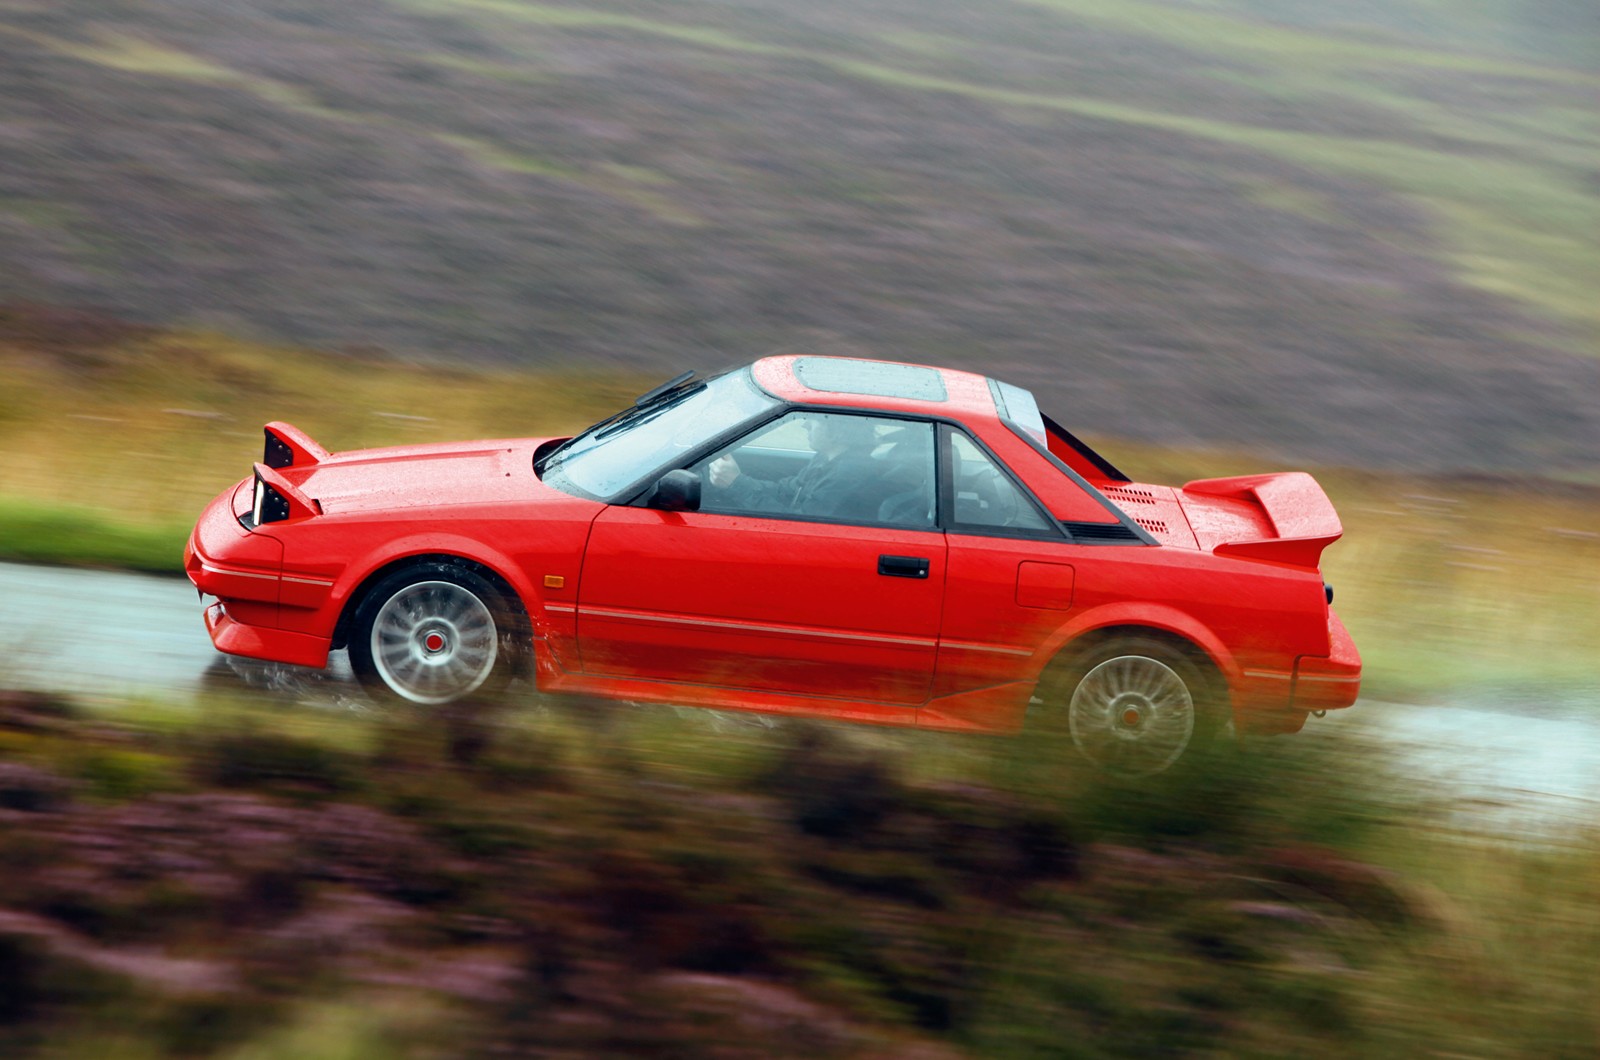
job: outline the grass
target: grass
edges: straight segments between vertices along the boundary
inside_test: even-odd
[[[439,1056],[525,1051],[619,1056],[646,1044],[688,1055],[875,1055],[936,1045],[1001,1058],[1080,1053],[1583,1055],[1600,1031],[1587,995],[1600,951],[1591,909],[1600,879],[1600,838],[1582,834],[1539,848],[1441,830],[1382,751],[1354,737],[1277,741],[1138,788],[1109,787],[1070,767],[1061,746],[823,725],[723,725],[714,714],[574,702],[509,704],[487,712],[354,714],[212,691],[184,718],[165,704],[100,703],[95,710],[0,701],[0,800],[19,807],[0,843],[8,865],[0,905],[77,940],[20,947],[0,931],[0,979],[14,1010],[0,1032],[7,1055]],[[157,985],[162,958],[210,961],[213,983],[201,994]],[[106,783],[108,757],[138,756],[139,783]],[[207,817],[250,822],[236,834]]]
[[[1600,311],[1590,294],[1600,282],[1600,258],[1592,233],[1600,229],[1600,202],[1563,168],[1496,159],[1469,158],[1388,140],[1312,134],[1219,120],[1086,97],[1039,94],[978,85],[863,62],[838,60],[828,64],[840,73],[897,87],[949,93],[1008,107],[1039,108],[1170,132],[1254,150],[1307,167],[1358,177],[1406,194],[1433,216],[1447,256],[1463,279],[1495,294],[1508,295],[1582,327],[1585,338],[1572,348],[1591,353],[1597,348],[1588,338],[1600,336]]]
[[[1578,692],[1593,698],[1595,673],[1590,646],[1600,639],[1600,514],[1592,490],[1575,498],[1522,489],[1489,489],[1449,484],[1399,483],[1389,489],[1342,490],[1336,477],[1330,485],[1348,532],[1345,539],[1329,550],[1324,573],[1337,588],[1339,605],[1369,665],[1369,687],[1376,695],[1449,697],[1451,689],[1476,686],[1524,687],[1527,702],[1546,689],[1559,698]]]
[[[378,112],[327,106],[305,89],[217,65],[199,56],[133,36],[101,30],[92,31],[90,42],[74,41],[0,25],[0,32],[10,33],[77,60],[129,73],[197,81],[244,90],[267,102],[309,117],[336,122],[411,128],[408,124]],[[446,132],[434,132],[433,139],[461,152],[478,164],[511,173],[567,182],[614,198],[668,224],[694,228],[705,222],[656,188],[671,181],[638,167],[611,165],[589,172],[560,162],[509,149],[483,139]],[[477,7],[561,26],[637,29],[647,24],[639,20],[480,0],[471,0]],[[728,48],[740,43],[726,34],[657,26],[658,31],[676,35],[676,39],[709,47]],[[26,206],[8,207],[13,214],[37,222],[57,222],[47,208],[30,210]],[[445,67],[462,65],[447,56],[434,56],[428,61]],[[466,68],[482,74],[482,66],[466,63]],[[759,52],[781,50],[748,46]]]
[[[215,82],[229,81],[237,76],[233,71],[193,54],[138,37],[95,29],[90,31],[88,40],[71,40],[10,26],[0,26],[0,32],[23,38],[35,44],[82,61],[130,73]]]
[[[1407,71],[1546,85],[1592,92],[1600,83],[1600,75],[1564,67],[1517,62],[1452,50],[1394,46],[1369,39],[1269,25],[1261,20],[1154,3],[1105,3],[1100,0],[1024,0],[1030,4],[1192,50],[1197,55],[1224,56],[1249,63],[1248,81],[1266,98],[1295,100],[1311,111],[1329,100],[1348,100],[1381,107],[1406,124],[1455,139],[1453,146],[1422,148],[1328,136],[1311,136],[1204,121],[1173,124],[1174,130],[1250,147],[1294,162],[1365,178],[1407,195],[1432,214],[1455,268],[1468,282],[1582,324],[1589,352],[1600,337],[1600,316],[1591,293],[1600,283],[1600,248],[1592,234],[1600,229],[1600,205],[1578,175],[1598,158],[1594,124],[1580,109],[1548,108],[1526,115],[1521,107],[1471,109],[1431,104],[1421,92],[1394,85]],[[1213,76],[1238,82],[1235,71],[1220,68]],[[1508,166],[1501,153],[1512,152],[1520,161]]]
[[[1400,1050],[1428,1051],[1436,1055],[1585,1055],[1600,1045],[1600,1024],[1588,999],[1600,942],[1600,929],[1582,911],[1600,892],[1600,838],[1591,832],[1562,847],[1543,849],[1507,849],[1506,845],[1396,826],[1383,838],[1380,851],[1373,852],[1428,894],[1443,931],[1415,948],[1411,960],[1388,959],[1362,991],[1362,1007],[1372,1018],[1394,1022],[1393,1040]]]
[[[670,178],[643,167],[610,164],[588,170],[537,156],[507,150],[495,144],[459,135],[438,134],[435,139],[461,151],[478,164],[507,172],[563,182],[602,194],[636,208],[665,223],[687,227],[697,227],[704,223],[701,218],[676,203],[659,189],[672,183]]]
[[[1393,125],[1386,135],[1363,137],[1320,133],[1218,117],[1209,105],[1178,98],[1157,107],[1068,91],[1014,87],[1001,71],[985,68],[985,83],[928,70],[949,70],[962,42],[884,29],[885,57],[868,59],[855,51],[773,45],[725,31],[607,11],[490,0],[402,0],[416,9],[498,18],[577,31],[612,30],[654,36],[691,47],[813,64],[836,75],[914,92],[956,95],[1002,108],[1037,109],[1169,132],[1256,151],[1309,169],[1365,180],[1410,198],[1427,216],[1440,242],[1438,252],[1463,280],[1485,291],[1516,300],[1577,328],[1569,348],[1586,354],[1600,348],[1600,310],[1591,294],[1600,284],[1600,204],[1581,176],[1600,159],[1600,140],[1580,101],[1600,83],[1600,75],[1569,68],[1285,27],[1256,19],[1153,2],[1107,3],[1102,0],[1024,0],[1028,6],[1187,50],[1197,68],[1220,81],[1252,88],[1264,103],[1294,102],[1308,119],[1329,103],[1378,107]],[[1505,102],[1480,108],[1436,105],[1403,82],[1409,75],[1539,85],[1552,100],[1571,99],[1569,106],[1548,105],[1525,116],[1517,87],[1507,88]],[[913,68],[899,59],[920,62],[931,54],[937,62]],[[1442,143],[1427,143],[1428,133],[1448,138]]]
[[[182,550],[191,525],[178,521],[157,524],[120,520],[103,509],[45,503],[0,495],[0,558],[25,562],[92,567],[105,567],[171,575],[180,571]]]
[[[0,32],[20,37],[49,50],[80,61],[127,73],[206,83],[237,88],[250,92],[269,102],[306,113],[327,117],[338,113],[318,106],[313,97],[300,89],[265,78],[250,76],[197,55],[140,37],[91,27],[88,40],[71,40],[9,26],[0,26]]]
[[[173,522],[249,472],[250,463],[260,458],[261,424],[287,417],[334,450],[466,437],[517,437],[574,430],[630,400],[654,381],[632,377],[602,379],[580,373],[549,374],[473,373],[408,363],[377,354],[335,355],[252,344],[206,334],[131,336],[111,346],[62,358],[13,350],[7,356],[10,383],[0,401],[0,449],[7,464],[6,493],[12,498],[54,508],[97,508],[123,527]]]
[[[794,50],[785,47],[765,44],[713,28],[666,22],[619,13],[593,9],[583,10],[515,0],[397,0],[407,6],[432,13],[477,12],[534,24],[582,31],[611,30],[650,35],[704,48],[757,55],[790,56]]]
[[[1575,69],[1506,60],[1490,55],[1398,44],[1334,32],[1314,32],[1248,17],[1141,0],[1015,0],[1022,3],[1138,34],[1157,37],[1200,52],[1225,54],[1281,66],[1318,70],[1360,71],[1378,67],[1416,67],[1489,76],[1595,84],[1600,78]]]

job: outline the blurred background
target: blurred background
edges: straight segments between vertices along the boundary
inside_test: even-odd
[[[7,567],[0,595],[10,641],[0,713],[0,887],[0,1049],[52,1055],[1129,1055],[1160,1051],[1594,1055],[1600,724],[1600,18],[1592,0],[854,0],[596,0],[0,0],[0,558],[97,568],[69,584]],[[1365,700],[1347,715],[1197,776],[1110,794],[1041,749],[604,709],[511,709],[491,719],[370,717],[301,674],[205,683],[144,676],[152,654],[124,632],[168,605],[113,568],[170,574],[198,507],[249,469],[266,419],[290,419],[333,450],[405,441],[568,432],[673,374],[797,350],[935,363],[989,373],[1035,390],[1044,409],[1145,481],[1305,467],[1326,487],[1348,529],[1324,565],[1369,668]],[[187,676],[209,652],[196,612],[171,657]],[[63,652],[91,641],[103,680],[83,687]],[[815,790],[843,783],[865,801],[817,808]]]

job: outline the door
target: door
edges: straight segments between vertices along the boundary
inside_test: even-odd
[[[701,511],[675,513],[625,505],[606,509],[593,524],[580,580],[578,618],[580,664],[585,672],[913,706],[926,701],[933,675],[945,581],[946,545],[932,515],[933,430],[930,424],[797,410],[695,465],[705,484]],[[805,421],[824,414],[850,420],[844,429]],[[744,488],[731,488],[732,479],[745,476]],[[831,450],[848,440],[850,452]]]
[[[964,433],[945,429],[945,523],[950,528],[946,599],[935,695],[949,695],[1018,682],[1032,675],[1032,658],[1040,645],[1065,622],[1074,604],[1077,550],[1067,541],[1049,515],[990,454]]]

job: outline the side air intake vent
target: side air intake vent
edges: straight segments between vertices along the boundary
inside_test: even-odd
[[[1115,501],[1126,501],[1135,503],[1156,504],[1154,494],[1147,490],[1128,487],[1115,486],[1103,488],[1102,492],[1109,498]]]
[[[1156,519],[1145,517],[1135,517],[1135,522],[1140,526],[1154,534],[1163,534],[1167,532],[1168,528],[1167,524],[1163,521]]]
[[[1137,542],[1141,540],[1136,532],[1122,523],[1094,523],[1069,521],[1062,524],[1076,542],[1086,543]]]

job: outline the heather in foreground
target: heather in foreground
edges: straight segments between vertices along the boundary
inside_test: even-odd
[[[94,708],[16,692],[0,701],[0,1053],[21,1056],[1026,1056],[1319,1051],[1585,1054],[1598,1043],[1587,995],[1600,945],[1589,911],[1600,886],[1597,844],[1510,846],[1433,829],[1374,749],[1339,740],[1267,742],[1142,787],[1110,786],[1060,766],[1068,756],[1049,745],[823,727],[755,724],[734,716],[582,703],[544,708],[522,702],[440,716],[351,713],[220,695],[192,711],[139,703]]]

